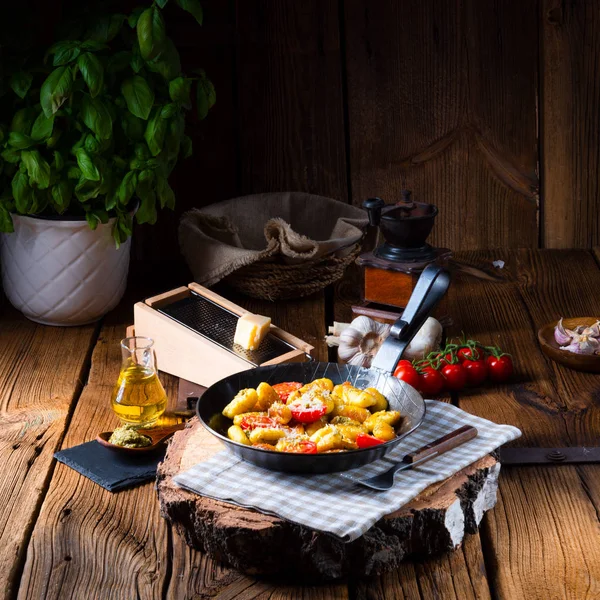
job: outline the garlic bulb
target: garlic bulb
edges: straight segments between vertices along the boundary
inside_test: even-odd
[[[359,316],[349,325],[343,329],[336,341],[338,345],[338,357],[343,361],[349,364],[358,366],[369,367],[380,346],[389,334],[391,326],[377,322],[365,316]],[[435,349],[439,348],[442,336],[442,326],[436,319],[429,317],[415,336],[404,352],[403,358],[410,360],[422,358]]]
[[[434,317],[428,317],[422,326],[408,346],[403,354],[403,359],[413,360],[414,359],[422,359],[434,350],[439,349],[441,343],[443,330],[441,325]]]
[[[373,358],[377,352],[380,346],[389,333],[390,325],[379,323],[365,316],[359,316],[353,320],[351,324],[342,331],[339,336],[338,358],[349,364],[360,366],[369,367]]]
[[[589,327],[579,326],[572,330],[564,327],[562,317],[554,329],[554,337],[561,349],[574,353],[587,355],[600,354],[600,321],[597,321]]]

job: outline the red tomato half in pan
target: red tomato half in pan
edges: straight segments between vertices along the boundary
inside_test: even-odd
[[[301,398],[294,401],[288,405],[295,420],[301,423],[312,423],[320,419],[327,411],[326,405],[318,399],[311,399],[305,400]]]
[[[257,415],[252,415],[252,414],[245,417],[241,420],[240,425],[241,429],[245,431],[252,430],[258,428],[277,427],[277,424],[274,420],[267,416]]]
[[[272,386],[275,390],[283,403],[286,403],[288,398],[291,393],[301,388],[303,383],[297,382],[283,382],[281,383],[275,384]]]
[[[295,440],[291,439],[282,442],[280,441],[277,446],[278,450],[283,452],[290,453],[313,454],[317,454],[317,444],[309,440]]]

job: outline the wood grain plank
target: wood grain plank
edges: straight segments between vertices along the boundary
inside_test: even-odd
[[[540,100],[542,160],[544,191],[543,243],[548,248],[588,248],[600,242],[600,224],[597,217],[597,204],[600,191],[598,168],[600,157],[600,118],[596,109],[600,102],[597,63],[600,52],[600,6],[597,2],[583,1],[542,0],[540,20],[541,36],[541,96]]]
[[[338,6],[335,0],[310,0],[299,3],[284,3],[273,0],[257,0],[253,2],[237,0],[237,34],[238,96],[240,120],[241,184],[243,193],[281,191],[305,191],[347,201],[347,195]]]
[[[53,468],[53,452],[59,448],[74,404],[79,397],[89,358],[88,352],[96,337],[97,331],[94,325],[78,328],[64,328],[40,326],[26,319],[6,303],[0,316],[0,461],[3,466],[0,484],[0,596],[8,598],[14,596],[25,557],[25,551],[41,504],[47,491]]]
[[[537,327],[557,317],[557,309],[569,315],[589,311],[594,315],[598,306],[594,291],[599,282],[600,272],[590,253],[582,251],[521,251],[466,253],[458,257],[472,267],[490,270],[492,259],[503,259],[506,267],[498,272],[499,283],[469,278],[454,282],[448,300],[457,329],[485,343],[498,343],[513,355],[517,371],[512,383],[474,390],[459,396],[459,407],[495,421],[513,424],[521,428],[523,436],[516,444],[550,447],[597,443],[597,378],[573,372],[556,365],[542,355],[536,340]],[[506,468],[500,480],[500,501],[485,519],[481,532],[490,581],[498,597],[559,598],[591,598],[598,595],[600,578],[600,525],[598,517],[598,489],[594,482],[600,473],[600,467],[589,465],[585,470],[574,466]]]
[[[434,243],[456,249],[538,245],[537,205],[538,196],[536,126],[537,16],[535,3],[454,1],[441,3],[434,0],[408,2],[349,0],[345,5],[351,179],[353,203],[359,204],[369,196],[381,196],[389,202],[399,198],[401,189],[412,188],[415,198],[438,204],[441,213],[431,238]]]
[[[490,595],[479,537],[478,535],[467,536],[461,548],[454,552],[445,554],[421,563],[406,563],[396,570],[379,577],[356,582],[352,588],[353,596],[357,600],[411,600],[437,598],[462,600],[473,599],[489,599]]]
[[[501,478],[498,505],[485,518],[481,532],[484,543],[491,547],[488,575],[499,597],[540,599],[555,598],[592,599],[600,596],[600,525],[597,511],[590,500],[584,483],[577,474],[579,467],[568,466],[506,468]],[[600,467],[593,465],[586,468],[594,473],[591,482],[600,479]]]
[[[167,527],[160,517],[152,482],[114,495],[108,492],[64,465],[58,463],[35,527],[27,553],[27,557],[18,598],[86,598],[92,595],[109,598],[161,598],[161,590],[168,576]],[[62,447],[66,448],[94,439],[98,432],[112,429],[119,422],[110,407],[110,394],[119,372],[121,359],[119,341],[125,335],[125,326],[132,322],[131,310],[110,315],[103,327],[93,353],[89,380],[78,403]],[[177,397],[176,379],[163,374],[162,379],[172,407]]]

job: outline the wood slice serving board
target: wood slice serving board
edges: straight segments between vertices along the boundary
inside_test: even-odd
[[[275,517],[190,493],[176,486],[171,478],[224,448],[219,441],[203,429],[197,418],[193,418],[185,429],[175,434],[170,443],[165,459],[158,467],[157,486],[162,516],[168,520],[191,547],[207,553],[213,558],[248,574],[279,575],[314,580],[329,580],[347,576],[358,577],[377,574],[396,567],[406,559],[421,558],[457,548],[467,533],[475,533],[485,512],[495,505],[500,463],[489,454],[444,482],[431,486],[408,505],[384,518],[359,539],[346,544],[330,535],[318,532]]]

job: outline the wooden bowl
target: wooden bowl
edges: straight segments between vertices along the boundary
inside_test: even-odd
[[[565,366],[576,370],[596,373],[600,373],[600,355],[585,355],[575,354],[560,348],[554,337],[554,330],[558,322],[558,320],[543,326],[538,332],[538,339],[544,354],[553,360]],[[579,325],[589,326],[596,322],[598,319],[594,317],[577,317],[575,318],[563,319],[563,324],[566,329],[574,329]]]

